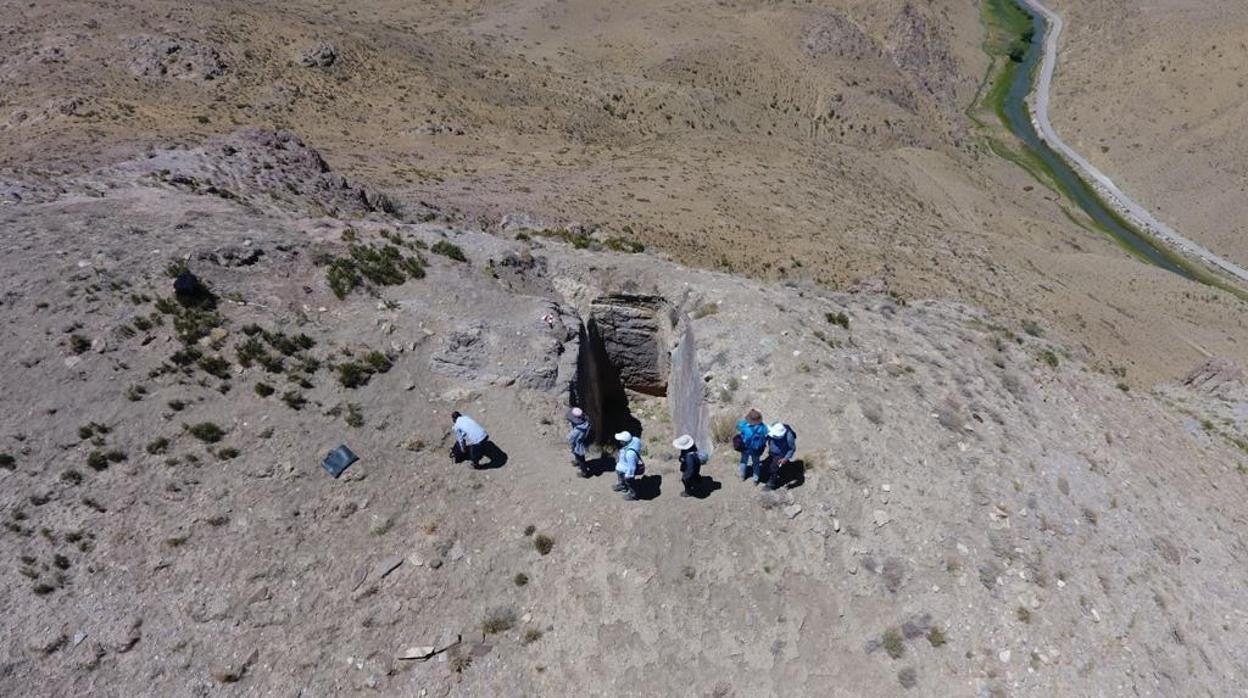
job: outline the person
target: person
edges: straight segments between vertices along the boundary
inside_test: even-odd
[[[571,426],[567,439],[572,457],[573,465],[579,468],[579,476],[583,478],[590,478],[590,471],[586,458],[590,442],[591,424],[580,407],[573,407],[566,416]]]
[[[767,439],[767,456],[765,464],[769,474],[766,489],[773,490],[779,486],[783,467],[789,463],[794,457],[796,448],[796,432],[784,422],[777,422],[769,428]]]
[[[680,496],[685,497],[693,496],[701,480],[700,469],[706,459],[700,452],[692,436],[685,434],[675,439],[672,446],[679,451],[678,458],[680,468],[682,484],[684,488]]]
[[[450,413],[453,421],[453,431],[456,442],[453,454],[458,450],[456,461],[465,459],[469,460],[474,468],[481,468],[480,461],[489,447],[489,436],[483,427],[473,419],[456,411]]]
[[[640,453],[642,447],[641,438],[633,436],[629,431],[622,431],[613,436],[619,447],[615,469],[617,473],[618,483],[612,490],[624,493],[624,499],[628,501],[636,501],[638,497],[636,485],[636,479],[644,473],[644,463],[641,458]]]
[[[763,422],[762,414],[756,409],[751,409],[738,424],[738,439],[734,441],[734,445],[741,453],[739,472],[742,481],[746,480],[752,473],[754,485],[760,482],[762,472],[761,457],[766,448],[767,442],[768,427]]]

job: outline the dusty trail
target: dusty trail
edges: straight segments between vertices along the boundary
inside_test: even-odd
[[[1058,136],[1049,119],[1050,88],[1057,61],[1057,46],[1063,27],[1063,21],[1060,15],[1037,0],[1021,0],[1025,6],[1043,17],[1048,24],[1038,78],[1031,101],[1032,120],[1042,136],[1048,143],[1088,178],[1097,190],[1119,214],[1123,215],[1134,225],[1164,243],[1221,270],[1239,281],[1248,282],[1248,270],[1218,255],[1196,242],[1185,237],[1169,226],[1158,220],[1141,205],[1125,193],[1108,177]]]

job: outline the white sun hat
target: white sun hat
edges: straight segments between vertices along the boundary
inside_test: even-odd
[[[779,438],[783,436],[787,433],[787,428],[785,424],[781,422],[777,422],[771,426],[768,433],[771,438]]]
[[[622,431],[615,434],[614,439],[618,442],[625,443],[631,441],[633,437],[630,432],[626,431]]]
[[[695,444],[693,437],[687,434],[685,434],[674,440],[673,445],[675,448],[682,451],[690,448]]]

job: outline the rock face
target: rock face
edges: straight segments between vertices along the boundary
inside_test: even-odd
[[[615,372],[624,388],[660,397],[666,394],[670,367],[669,351],[671,324],[668,314],[671,305],[662,297],[635,294],[613,294],[594,299],[591,303],[589,320],[591,337]]]
[[[129,69],[132,74],[146,78],[162,78],[171,77],[184,80],[207,82],[217,79],[225,74],[227,67],[216,48],[197,41],[165,36],[141,35],[130,40],[129,47],[131,54]]]
[[[705,384],[698,370],[697,346],[692,325],[687,316],[681,318],[678,344],[671,353],[671,366],[667,394],[674,434],[691,434],[702,453],[713,454],[713,445],[710,432],[709,418],[705,397]]]

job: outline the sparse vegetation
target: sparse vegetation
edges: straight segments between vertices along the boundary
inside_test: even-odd
[[[237,449],[232,447],[224,447],[216,450],[215,454],[219,461],[230,460],[237,457],[241,452]]]
[[[257,395],[261,397],[268,397],[272,395],[276,392],[275,388],[267,383],[263,382],[259,382],[254,385],[254,390]]]
[[[203,443],[214,444],[218,442],[225,436],[226,432],[216,424],[211,422],[203,422],[185,427],[186,431]]]
[[[544,636],[541,630],[536,628],[527,628],[522,635],[522,643],[526,645],[531,644],[539,640]]]
[[[301,393],[291,390],[293,391],[286,391],[281,398],[283,402],[292,409],[299,410],[303,408],[307,402],[306,398]]]
[[[6,453],[0,453],[0,469],[9,470],[15,470],[16,466],[16,459],[10,453],[4,452]]]
[[[883,633],[880,642],[881,646],[891,658],[898,659],[904,655],[905,651],[904,637],[900,631],[894,628],[890,628]]]
[[[947,642],[946,636],[943,630],[938,626],[932,626],[927,633],[926,637],[932,647],[939,647],[944,646]]]
[[[518,587],[523,587],[527,585],[529,581],[529,578],[527,574],[521,572],[515,574],[513,578],[513,583]]]
[[[361,427],[365,424],[365,420],[358,404],[352,403],[347,403],[344,420],[348,426],[355,428]]]
[[[646,248],[644,244],[635,241],[620,237],[610,237],[604,243],[605,247],[613,251],[632,254],[644,252]]]
[[[336,366],[338,380],[341,385],[347,388],[357,388],[368,384],[374,374],[388,372],[393,365],[391,359],[381,351],[370,351],[361,361],[346,361]]]
[[[1050,349],[1045,349],[1040,356],[1041,361],[1050,367],[1055,369],[1059,366],[1060,360],[1056,353]]]
[[[167,452],[169,444],[169,439],[162,437],[160,437],[148,443],[145,448],[146,452],[153,455],[162,454]]]
[[[331,258],[325,261],[327,268],[326,275],[329,286],[334,295],[341,300],[366,281],[379,286],[398,285],[408,280],[425,278],[423,261],[417,256],[406,255],[395,246],[388,244],[378,247],[366,244],[360,245],[352,244],[349,248],[347,257]]]
[[[468,262],[467,257],[459,246],[446,240],[439,240],[430,247],[430,251],[436,254],[461,262]]]
[[[74,354],[79,355],[84,353],[91,348],[91,340],[79,334],[71,334],[69,341],[69,345],[70,349]]]
[[[540,554],[544,556],[550,553],[553,548],[555,542],[553,538],[545,534],[537,534],[533,539],[533,543],[534,547]]]
[[[716,416],[712,421],[711,427],[712,439],[716,444],[728,444],[732,442],[733,437],[737,432],[736,422],[731,415],[722,414]]]
[[[99,451],[93,451],[88,454],[86,463],[89,468],[98,472],[108,468],[109,462],[105,454]]]
[[[825,313],[825,318],[828,323],[840,326],[847,331],[850,327],[850,319],[848,315],[842,311],[835,313],[829,312]]]
[[[536,531],[536,526],[529,524],[524,528],[523,535],[527,537],[533,535]]]
[[[511,607],[495,607],[486,612],[481,625],[483,632],[488,635],[504,632],[514,627],[516,620],[516,613]]]

